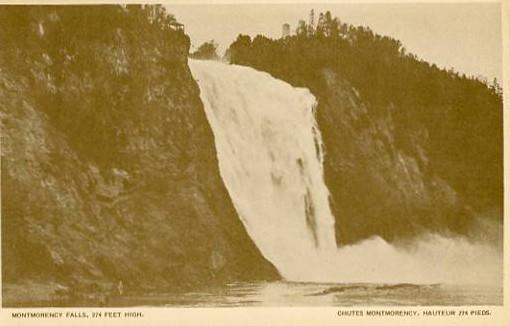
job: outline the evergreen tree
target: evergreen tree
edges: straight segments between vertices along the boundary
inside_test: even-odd
[[[219,58],[219,57],[216,51],[217,51],[218,44],[213,40],[209,40],[211,41],[205,42],[201,45],[200,45],[198,49],[190,55],[192,58],[214,60]]]

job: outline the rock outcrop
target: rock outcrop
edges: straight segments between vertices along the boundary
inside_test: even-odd
[[[369,29],[341,23],[342,29],[326,37],[319,28],[315,34],[308,32],[280,39],[270,39],[260,35],[252,39],[245,35],[239,35],[226,52],[231,63],[249,66],[300,87],[306,87],[318,98],[316,117],[325,147],[324,174],[331,195],[330,201],[336,221],[337,243],[342,244],[352,243],[372,236],[380,236],[389,241],[405,241],[424,233],[455,234],[497,243],[502,249],[503,187],[502,99],[497,87],[437,67],[406,53],[398,40],[375,34]]]
[[[317,119],[322,133],[327,154],[325,160],[325,179],[331,194],[331,203],[336,219],[336,231],[338,243],[348,243],[377,234],[388,240],[417,236],[420,232],[450,232],[466,234],[474,221],[469,221],[471,213],[462,201],[457,192],[440,176],[433,173],[430,168],[429,155],[425,147],[428,141],[428,129],[421,127],[407,128],[405,138],[413,152],[411,153],[402,149],[399,142],[395,117],[397,109],[394,105],[375,107],[363,100],[357,90],[346,80],[332,71],[324,70],[321,74],[325,86],[316,91],[320,100],[317,110]]]
[[[2,278],[4,288],[4,304],[21,304],[18,288],[30,289],[31,284],[54,284],[79,289],[109,287],[122,281],[126,290],[176,290],[240,280],[269,279],[277,277],[275,268],[264,259],[247,234],[236,213],[219,174],[212,134],[199,98],[199,91],[186,63],[190,42],[182,30],[173,30],[172,21],[160,7],[145,6],[41,7],[1,7],[0,94],[2,141]]]

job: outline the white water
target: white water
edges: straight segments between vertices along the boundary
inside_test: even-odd
[[[465,282],[488,283],[501,280],[501,256],[489,247],[473,244],[461,239],[450,239],[434,236],[419,240],[412,249],[399,249],[378,238],[370,239],[355,245],[337,249],[335,240],[334,219],[329,206],[329,194],[323,179],[323,164],[322,140],[314,118],[315,97],[306,89],[294,87],[265,73],[246,67],[225,64],[217,62],[190,60],[190,68],[198,83],[207,117],[214,134],[220,172],[237,211],[250,236],[266,258],[272,262],[285,279],[293,281],[338,282],[383,282],[394,283],[403,282],[426,283],[444,282],[453,283]]]

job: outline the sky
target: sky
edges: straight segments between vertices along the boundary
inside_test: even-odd
[[[282,24],[287,23],[291,25],[293,31],[299,19],[307,19],[310,9],[320,12],[328,10],[342,21],[350,24],[368,26],[376,33],[393,37],[400,40],[408,51],[425,60],[445,68],[453,67],[457,71],[469,75],[486,77],[490,82],[494,78],[502,81],[502,42],[500,4],[496,3],[420,3],[359,3],[315,4],[166,4],[168,11],[176,16],[177,20],[184,24],[186,33],[191,37],[192,45],[198,47],[201,43],[214,39],[219,45],[220,55],[236,38],[239,33],[247,34],[253,37],[260,34],[273,38],[281,37]]]

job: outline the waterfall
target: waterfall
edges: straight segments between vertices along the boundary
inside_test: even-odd
[[[299,261],[322,251],[336,250],[334,223],[328,200],[329,193],[324,183],[322,163],[322,141],[314,117],[316,99],[307,89],[294,87],[265,73],[246,67],[222,64],[218,62],[190,60],[190,66],[195,77],[198,81],[207,117],[214,133],[220,172],[238,213],[248,232],[265,257],[271,261],[284,276],[292,273],[290,269]]]
[[[198,83],[207,118],[213,131],[221,175],[238,214],[248,233],[265,257],[274,264],[285,279],[295,281],[336,282],[416,282],[420,283],[441,282],[497,281],[501,276],[501,258],[497,251],[485,246],[470,243],[464,239],[453,239],[435,236],[417,240],[413,246],[405,250],[392,246],[379,237],[368,239],[360,243],[338,249],[335,242],[334,219],[329,204],[329,194],[323,178],[323,153],[321,135],[316,123],[314,114],[316,99],[307,89],[294,87],[265,73],[248,67],[224,64],[219,62],[190,60],[190,68]]]

